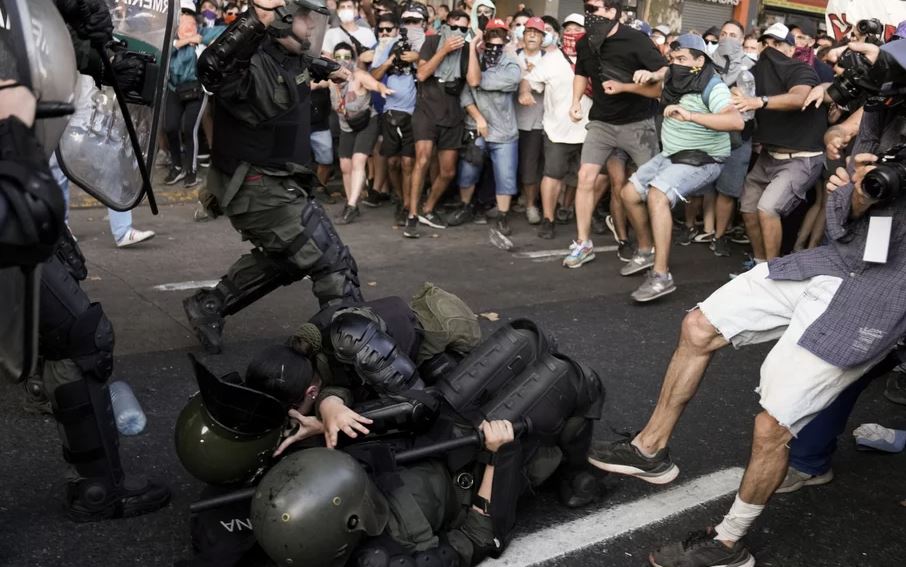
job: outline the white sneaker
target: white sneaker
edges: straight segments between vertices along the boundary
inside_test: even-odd
[[[826,484],[832,481],[834,477],[832,468],[822,475],[810,475],[789,466],[786,476],[781,485],[775,492],[778,494],[784,494],[797,491],[804,487],[811,486],[818,486]]]
[[[117,247],[129,247],[152,238],[156,235],[154,231],[145,231],[130,229],[125,236],[116,243]]]
[[[541,215],[540,210],[536,207],[533,206],[526,209],[526,214],[527,220],[530,225],[537,225],[541,223]]]

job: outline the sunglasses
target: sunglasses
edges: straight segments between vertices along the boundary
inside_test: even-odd
[[[448,27],[453,31],[459,31],[465,33],[469,32],[469,27],[467,26],[457,26],[449,25],[448,23]]]
[[[401,20],[404,25],[422,24],[425,21],[421,18],[412,17],[408,17]]]
[[[335,54],[334,59],[338,61],[349,61],[353,59],[352,55],[350,54]]]
[[[393,32],[395,28],[393,27],[389,27],[379,26],[378,29],[379,33],[391,33]]]
[[[239,12],[237,11],[230,11],[225,14],[227,15],[238,16]]]
[[[705,43],[709,45],[718,45],[719,43],[719,41],[715,40],[705,40]]]

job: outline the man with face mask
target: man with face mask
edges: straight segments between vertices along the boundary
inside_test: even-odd
[[[716,179],[731,151],[729,132],[743,130],[744,124],[741,115],[731,103],[729,90],[707,59],[705,42],[701,37],[685,33],[671,45],[671,64],[666,76],[661,100],[665,117],[661,133],[663,152],[641,165],[623,189],[623,200],[631,223],[638,237],[638,249],[634,257],[620,272],[624,276],[639,272],[639,266],[649,264],[653,266],[643,283],[631,296],[636,302],[649,302],[676,290],[668,265],[673,226],[670,210],[679,201],[687,202],[689,197]]]
[[[812,107],[802,110],[811,88],[818,84],[818,78],[813,68],[793,58],[794,41],[786,26],[778,23],[769,27],[761,37],[764,48],[752,71],[756,81],[756,97],[734,94],[734,103],[740,112],[755,111],[758,126],[752,139],[763,147],[752,171],[748,174],[740,202],[740,207],[754,254],[754,263],[761,263],[779,256],[782,238],[782,220],[802,203],[820,176],[824,165],[824,133],[827,127],[827,117],[824,110]]]
[[[469,36],[467,39],[471,41],[479,31],[484,31],[489,21],[496,16],[496,8],[494,4],[491,0],[477,0],[471,7],[469,28],[470,28]]]
[[[359,0],[341,0],[337,5],[337,15],[340,21],[340,25],[327,31],[321,48],[322,56],[329,58],[338,43],[343,42],[352,44],[356,51],[357,56],[374,47],[377,42],[375,35],[371,29],[364,25],[360,25],[357,19],[359,12]]]
[[[594,247],[590,238],[591,222],[595,204],[594,184],[599,174],[614,150],[623,149],[636,164],[644,164],[656,154],[658,147],[654,118],[657,108],[656,98],[661,94],[654,75],[666,73],[666,62],[649,38],[640,32],[618,23],[622,9],[621,0],[590,0],[585,5],[585,27],[588,33],[577,44],[576,76],[572,91],[573,101],[569,118],[577,123],[585,117],[580,104],[588,83],[592,85],[593,106],[590,112],[587,138],[583,147],[576,198],[577,238],[562,265],[569,268],[577,268],[594,259]],[[617,255],[624,261],[630,260],[625,213],[618,196],[611,198],[611,212],[624,256]],[[650,264],[639,267],[638,271],[650,268]]]
[[[217,132],[212,149],[212,166],[201,199],[212,216],[227,215],[233,227],[256,247],[253,252],[240,258],[214,288],[204,289],[183,301],[188,319],[207,352],[221,352],[224,317],[234,314],[277,288],[311,276],[314,292],[321,304],[361,299],[355,262],[325,212],[313,197],[312,189],[317,180],[310,168],[310,80],[349,80],[351,74],[309,54],[319,53],[329,11],[320,0],[257,0],[253,8],[238,18],[201,56],[198,66],[199,79],[214,95]]]

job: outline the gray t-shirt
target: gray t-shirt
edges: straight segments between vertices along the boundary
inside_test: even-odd
[[[498,64],[482,72],[481,81],[478,88],[465,87],[461,95],[461,104],[464,109],[471,104],[475,104],[487,122],[489,132],[485,141],[495,143],[504,143],[518,140],[518,132],[515,113],[516,99],[515,95],[521,80],[522,72],[514,56],[504,53]],[[468,129],[476,130],[476,124],[470,115],[466,112],[465,123]]]

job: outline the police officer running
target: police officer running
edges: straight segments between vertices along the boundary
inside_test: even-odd
[[[318,181],[310,168],[310,80],[347,80],[349,73],[329,61],[317,58],[327,25],[328,13],[324,0],[257,0],[249,11],[238,19],[202,54],[198,66],[199,79],[215,97],[215,133],[212,149],[212,165],[202,200],[211,215],[227,214],[235,229],[255,246],[251,253],[242,256],[214,288],[202,290],[183,301],[188,319],[205,349],[212,354],[221,352],[224,317],[235,313],[279,287],[311,276],[314,292],[322,305],[362,300],[356,264],[336,232],[326,212],[309,191]]]

